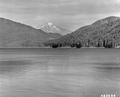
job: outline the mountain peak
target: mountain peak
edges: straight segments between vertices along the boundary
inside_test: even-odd
[[[46,23],[50,26],[53,26],[53,23],[51,22]]]
[[[46,24],[41,26],[40,29],[46,32],[51,33],[65,34],[69,32],[69,31],[65,29],[58,26],[57,26],[51,22],[50,22],[46,23]]]
[[[48,28],[57,27],[51,22],[49,22],[45,24],[40,27],[42,29],[47,27]]]

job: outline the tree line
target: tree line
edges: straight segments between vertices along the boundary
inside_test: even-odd
[[[116,43],[116,41],[115,40],[111,40],[107,39],[101,40],[100,39],[95,41],[90,40],[88,39],[89,40],[79,41],[75,41],[69,42],[71,41],[67,42],[64,41],[60,42],[54,41],[50,41],[47,43],[45,43],[45,46],[49,46],[53,48],[64,47],[78,48],[85,47],[99,47],[110,48],[114,48],[118,46],[120,44]]]

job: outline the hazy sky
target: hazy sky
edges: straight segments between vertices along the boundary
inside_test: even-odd
[[[84,25],[89,24],[99,19],[109,16],[120,16],[120,0],[0,0],[0,17],[2,17],[10,19],[30,25],[38,28],[43,24],[47,23],[48,22],[52,22],[57,25],[67,29],[74,30]]]

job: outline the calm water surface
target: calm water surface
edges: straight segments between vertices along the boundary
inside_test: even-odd
[[[115,97],[120,97],[120,49],[71,49],[67,48],[57,49],[49,49],[45,48],[47,49],[0,49],[0,97],[101,97],[101,94],[114,94],[117,96]]]

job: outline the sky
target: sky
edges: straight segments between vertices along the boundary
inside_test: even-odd
[[[0,0],[0,17],[6,18],[29,25],[30,25],[36,28],[40,28],[40,26],[45,24],[49,22],[51,22],[58,26],[62,27],[71,31],[73,31],[85,25],[91,24],[92,23],[99,19],[104,18],[110,16],[120,16],[120,0]]]

